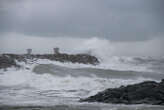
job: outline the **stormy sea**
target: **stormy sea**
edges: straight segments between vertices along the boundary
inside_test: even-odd
[[[145,81],[155,81],[159,82],[164,76],[164,57],[120,57],[112,56],[105,60],[100,60],[100,64],[96,65],[76,63],[53,61],[46,59],[38,59],[36,60],[32,59],[28,59],[26,63],[25,62],[17,61],[17,64],[21,65],[21,68],[12,67],[5,69],[0,69],[0,110],[163,110],[164,106],[155,105],[139,104],[126,105],[126,104],[107,104],[95,102],[79,102],[80,98],[85,98],[93,95],[108,88],[114,88],[119,87],[123,85],[133,84]]]

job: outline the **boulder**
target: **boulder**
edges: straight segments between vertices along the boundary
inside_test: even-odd
[[[137,84],[130,85],[126,86],[122,86],[118,88],[110,88],[93,96],[89,97],[85,99],[81,99],[80,101],[85,102],[100,102],[107,103],[124,104],[145,104],[160,105],[164,105],[164,79],[159,83],[158,83],[154,81],[147,81]]]
[[[18,67],[18,66],[15,61],[14,59],[13,59],[9,56],[5,55],[1,55],[0,58],[0,69],[3,69],[14,66],[17,67]]]

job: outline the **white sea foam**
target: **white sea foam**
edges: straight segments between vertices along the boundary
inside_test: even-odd
[[[101,61],[99,65],[84,64],[76,63],[67,62],[63,63],[56,61],[51,61],[47,59],[38,59],[37,61],[33,62],[33,65],[26,65],[25,63],[24,67],[29,67],[29,66],[33,67],[38,64],[52,64],[66,67],[71,68],[91,68],[104,69],[108,70],[109,69],[117,70],[130,71],[147,72],[151,72],[154,70],[150,70],[149,67],[153,66],[150,64],[144,64],[146,63],[140,64],[136,64],[133,59],[132,57],[118,57],[114,56],[109,58],[111,59],[107,61]]]
[[[79,98],[84,98],[89,96],[94,95],[98,92],[99,92],[108,88],[113,88],[118,87],[122,85],[126,85],[131,84],[142,82],[148,80],[155,80],[153,79],[142,77],[140,77],[140,75],[130,79],[121,77],[112,78],[108,77],[108,78],[104,77],[94,76],[85,76],[79,75],[75,76],[68,74],[67,76],[67,71],[60,71],[62,72],[66,72],[66,76],[61,76],[57,74],[46,73],[42,74],[32,72],[35,67],[36,66],[40,64],[52,64],[62,67],[58,70],[63,69],[70,70],[70,71],[73,69],[77,70],[72,72],[75,72],[80,73],[81,70],[83,70],[82,68],[91,68],[94,70],[93,68],[107,69],[124,69],[126,70],[131,66],[129,62],[133,62],[133,57],[132,59],[128,59],[124,58],[125,60],[124,62],[123,60],[117,57],[113,58],[113,62],[111,59],[111,64],[110,63],[108,65],[104,63],[102,63],[99,65],[95,66],[75,63],[76,64],[70,63],[63,63],[55,61],[51,61],[46,59],[39,59],[34,61],[28,60],[28,62],[27,63],[21,62],[16,62],[19,64],[23,66],[24,67],[20,69],[10,68],[6,71],[2,70],[0,70],[0,86],[1,90],[0,99],[1,97],[0,103],[9,104],[17,104],[15,105],[22,104],[42,104],[57,104],[61,102],[66,101],[67,98],[76,101],[74,100],[79,100]],[[87,73],[90,73],[89,69],[84,69]],[[134,68],[132,64],[133,69],[137,69],[141,67]],[[112,67],[111,65],[112,63],[114,66]],[[99,70],[99,71],[101,75],[101,70]],[[124,66],[119,66],[122,64]],[[81,69],[77,69],[77,68],[81,68]]]
[[[150,72],[155,71],[150,69],[154,65],[158,68],[159,65],[163,65],[163,60],[159,59],[155,59],[147,57],[127,57],[114,56],[113,53],[116,48],[113,49],[113,44],[107,40],[103,39],[94,38],[88,39],[82,39],[78,40],[75,44],[71,43],[75,41],[69,41],[69,46],[64,45],[63,40],[58,38],[58,45],[62,42],[63,46],[67,48],[64,52],[77,53],[88,53],[95,56],[100,59],[100,64],[95,66],[83,64],[67,62],[63,63],[55,61],[51,61],[46,59],[40,59],[33,61],[29,59],[27,63],[21,62],[16,62],[24,67],[18,70],[14,68],[10,68],[6,71],[0,69],[0,87],[2,87],[0,97],[1,98],[0,103],[11,103],[15,102],[20,103],[27,103],[32,102],[41,103],[40,100],[45,100],[55,99],[52,97],[72,97],[77,98],[82,97],[82,98],[90,96],[95,94],[98,92],[103,90],[107,88],[113,88],[118,87],[122,85],[125,85],[137,83],[148,80],[156,80],[154,79],[147,78],[140,75],[136,76],[130,79],[126,78],[125,79],[121,76],[112,78],[108,77],[108,78],[104,77],[92,76],[89,77],[84,75],[85,76],[77,75],[76,77],[70,75],[62,76],[55,74],[47,73],[41,74],[32,72],[35,66],[41,64],[51,64],[59,66],[65,68],[65,67],[72,69],[76,69],[77,74],[79,69],[76,68],[92,68],[92,70],[96,68],[93,72],[97,69],[103,69],[107,70],[111,69],[116,70],[135,71]],[[83,72],[87,71],[88,73],[91,72],[90,69],[86,69]],[[49,44],[53,44],[52,40]],[[97,71],[101,74],[101,70]],[[72,51],[66,51],[70,49]],[[123,75],[122,73],[118,75]],[[63,71],[66,72],[68,71]],[[141,73],[136,73],[139,74]]]
[[[69,97],[86,96],[92,95],[107,88],[111,88],[118,87],[122,85],[132,84],[134,83],[141,82],[145,80],[152,80],[150,79],[141,78],[131,79],[112,79],[93,77],[80,77],[82,76],[76,77],[69,76],[61,77],[49,74],[37,74],[30,71],[32,70],[20,70],[16,71],[10,70],[11,71],[7,71],[0,75],[0,86],[5,86],[9,87],[16,86],[25,86],[34,88],[40,91],[45,91],[49,90],[56,91],[60,92],[59,96]],[[70,91],[75,91],[73,92],[68,92]]]

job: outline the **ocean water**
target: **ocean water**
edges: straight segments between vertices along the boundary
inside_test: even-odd
[[[32,61],[33,60],[29,60],[27,64],[20,62],[16,62],[22,65],[22,69],[10,68],[6,71],[0,69],[0,110],[53,110],[115,110],[163,110],[164,108],[163,106],[151,105],[146,105],[142,104],[138,105],[111,104],[79,102],[79,98],[85,98],[89,96],[94,95],[98,92],[110,88],[120,87],[121,85],[125,85],[137,83],[144,81],[153,80],[159,82],[164,76],[164,58],[162,57],[155,58],[151,57],[119,57],[113,56],[108,60],[102,61],[99,65],[95,66],[91,65],[67,63],[62,63],[45,59]]]

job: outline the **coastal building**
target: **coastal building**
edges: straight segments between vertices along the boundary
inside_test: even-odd
[[[59,48],[54,48],[53,51],[54,49],[54,54],[59,54]]]
[[[27,55],[31,55],[32,53],[32,49],[27,49]]]

